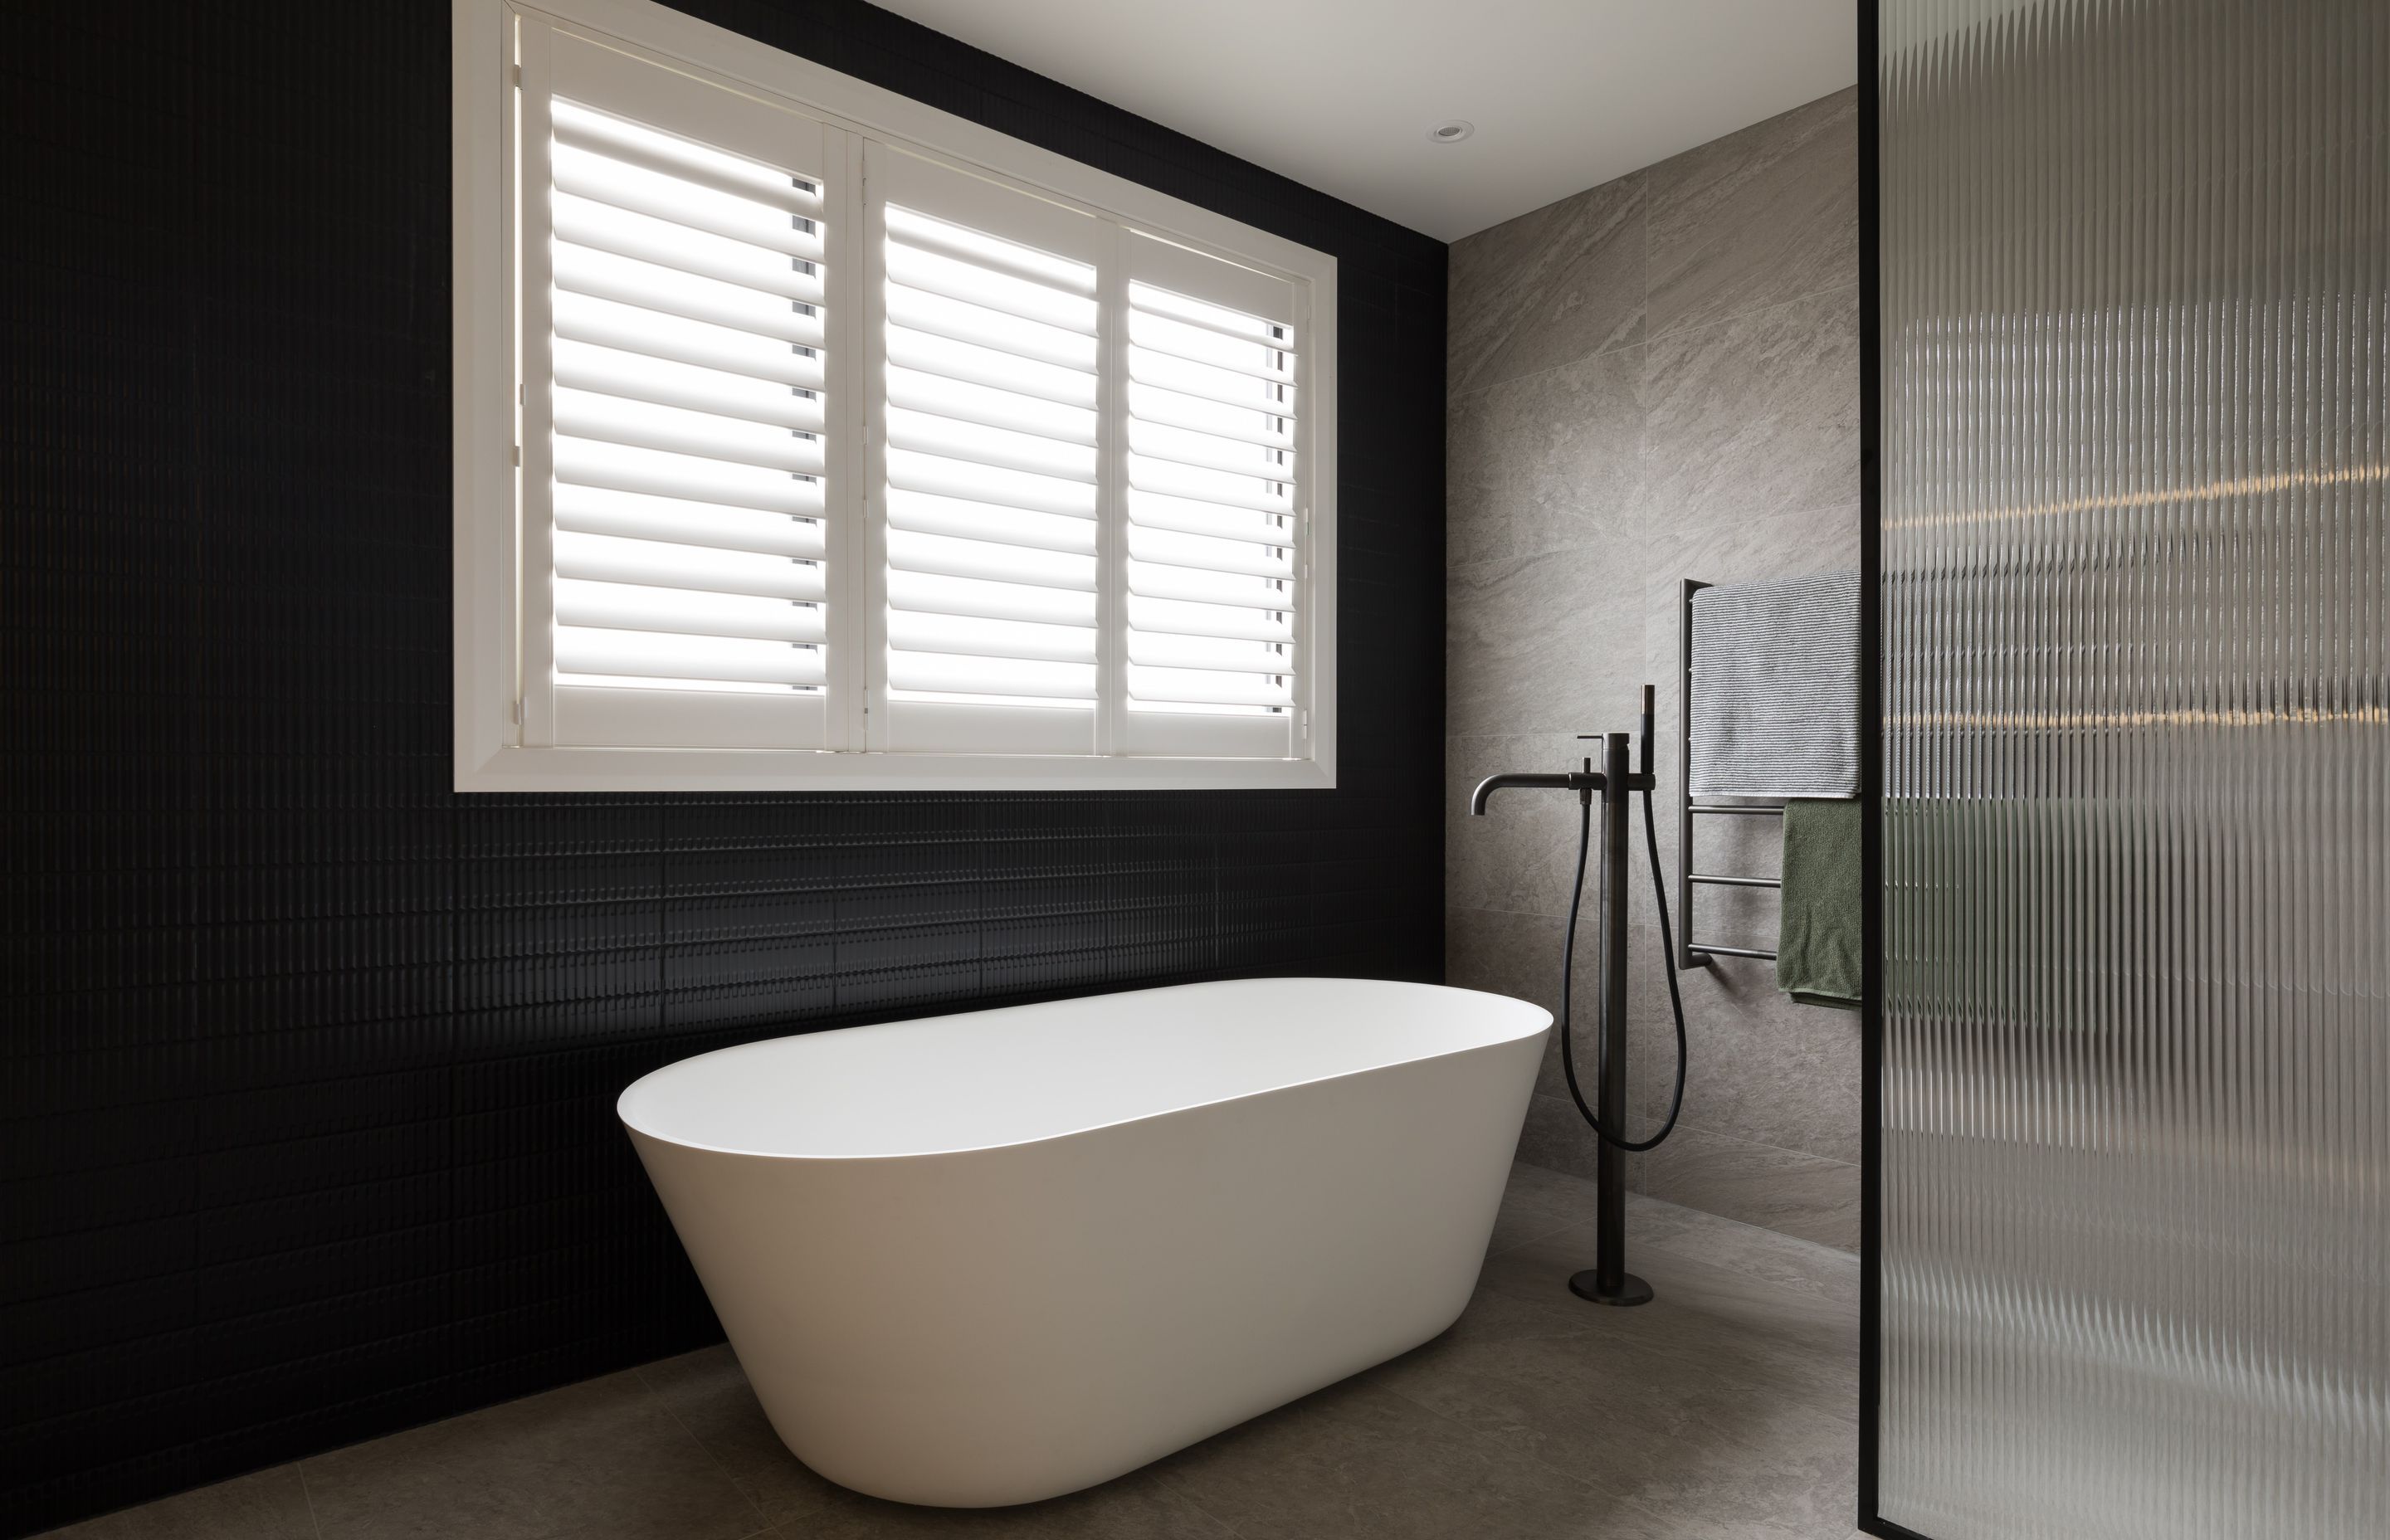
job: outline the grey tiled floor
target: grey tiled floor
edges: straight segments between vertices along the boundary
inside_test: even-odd
[[[943,1534],[993,1540],[1842,1540],[1853,1534],[1857,1266],[1847,1253],[1641,1198],[1630,1212],[1631,1264],[1659,1290],[1652,1305],[1620,1311],[1577,1303],[1564,1279],[1593,1259],[1591,1184],[1526,1164],[1515,1167],[1477,1296],[1453,1329],[1418,1350],[1097,1489],[1022,1508],[969,1511],[912,1508],[851,1495],[813,1475],[780,1446],[726,1347],[710,1349],[353,1446],[57,1532],[82,1540],[367,1540],[438,1536],[475,1540],[882,1540]]]

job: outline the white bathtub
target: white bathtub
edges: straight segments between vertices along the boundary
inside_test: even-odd
[[[1212,982],[828,1032],[743,1046],[672,1064],[628,1087],[618,1109],[767,1415],[790,1451],[825,1478],[883,1498],[955,1508],[1017,1504],[1096,1484],[1417,1345],[1447,1328],[1467,1303],[1480,1268],[1550,1020],[1545,1009],[1497,995],[1390,982],[1303,979]]]

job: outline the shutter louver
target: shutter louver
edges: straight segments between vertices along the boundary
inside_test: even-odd
[[[818,747],[827,732],[830,606],[825,212],[821,129],[741,96],[572,38],[557,37],[547,97],[547,387],[554,737],[560,743],[753,741]]]
[[[881,218],[882,299],[880,423],[886,715],[879,746],[896,750],[1091,752],[1099,689],[1099,309],[1096,223],[1068,210],[912,158],[891,154],[872,160],[872,200]]]
[[[1291,286],[1177,247],[1133,235],[1127,289],[1125,587],[1127,748],[1132,751],[1288,753],[1298,695],[1302,519],[1295,479],[1300,405]],[[1158,724],[1165,716],[1208,720]]]

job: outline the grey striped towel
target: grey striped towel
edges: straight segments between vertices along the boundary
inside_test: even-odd
[[[1697,797],[1845,797],[1858,791],[1858,573],[1844,571],[1751,584],[1712,586],[1692,597],[1692,638],[1690,684],[1690,791]]]

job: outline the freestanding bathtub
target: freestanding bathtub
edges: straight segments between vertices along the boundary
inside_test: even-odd
[[[617,1108],[773,1426],[795,1456],[830,1481],[887,1499],[955,1508],[1022,1504],[1102,1482],[1420,1344],[1457,1319],[1478,1275],[1550,1020],[1538,1006],[1471,991],[1377,981],[1295,979],[1211,982],[897,1022],[761,1042],[697,1057],[649,1073],[624,1091]]]

